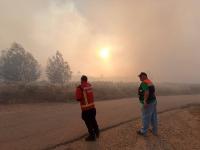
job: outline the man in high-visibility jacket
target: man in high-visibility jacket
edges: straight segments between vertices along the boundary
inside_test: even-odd
[[[82,119],[83,119],[85,123],[87,128],[88,128],[89,136],[84,140],[89,141],[95,141],[97,136],[98,139],[100,133],[99,130],[99,128],[96,119],[96,108],[95,108],[93,92],[91,84],[89,83],[88,82],[87,76],[83,75],[81,78],[81,83],[76,89],[76,100],[80,102],[80,104],[82,112]]]
[[[136,132],[140,135],[146,136],[149,126],[150,122],[151,123],[152,129],[152,133],[155,135],[157,135],[157,113],[156,108],[157,102],[155,94],[155,87],[151,80],[149,80],[146,73],[145,72],[141,72],[139,75],[140,80],[141,82],[140,86],[138,90],[139,99],[141,104],[142,118],[142,123],[143,127],[138,131]]]

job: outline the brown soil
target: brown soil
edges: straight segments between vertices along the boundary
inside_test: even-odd
[[[98,150],[109,149],[121,150],[127,149],[134,150],[132,149],[139,150],[176,150],[174,149],[181,150],[200,150],[200,105],[192,105],[179,109],[166,112],[159,114],[159,132],[158,136],[152,135],[150,131],[146,138],[136,134],[137,129],[139,129],[141,125],[141,120],[139,119],[130,122],[111,129],[105,131],[101,133],[101,137],[95,142],[85,142],[84,139],[65,145],[56,148],[56,150],[74,150],[78,149],[85,150]]]

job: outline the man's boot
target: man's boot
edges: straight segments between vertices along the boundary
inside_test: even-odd
[[[86,140],[84,141],[95,141],[96,139],[94,135],[90,135],[84,139]]]
[[[100,131],[98,131],[94,134],[96,134],[96,138],[99,138],[100,134]]]

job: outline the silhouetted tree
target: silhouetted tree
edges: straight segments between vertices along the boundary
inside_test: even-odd
[[[37,80],[40,76],[40,67],[37,61],[32,55],[31,53],[25,51],[25,50],[21,45],[17,43],[13,43],[9,49],[5,50],[2,51],[0,58],[0,78],[1,78],[5,81],[19,81],[28,82]]]
[[[62,54],[58,51],[57,51],[55,56],[52,56],[54,57],[48,59],[47,68],[46,67],[46,72],[48,79],[50,82],[55,84],[56,83],[63,84],[67,82],[71,79],[72,72],[71,72],[69,64],[65,61],[64,60]]]

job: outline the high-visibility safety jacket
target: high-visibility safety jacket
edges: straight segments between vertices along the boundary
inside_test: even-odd
[[[94,102],[94,98],[91,84],[86,82],[84,82],[76,88],[76,100],[80,102],[80,104],[82,111],[85,111],[90,109],[95,108]]]
[[[138,91],[139,99],[142,104],[144,104],[144,93],[147,89],[149,91],[149,95],[147,101],[148,105],[150,103],[152,103],[156,101],[155,91],[155,87],[151,80],[147,79],[145,80],[141,83],[139,88]]]

